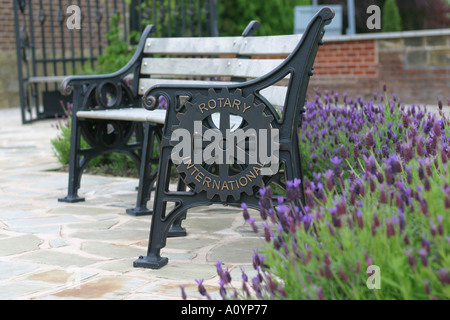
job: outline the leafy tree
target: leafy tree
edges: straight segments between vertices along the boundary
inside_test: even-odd
[[[383,24],[382,31],[385,32],[393,32],[402,31],[402,21],[397,4],[396,5],[396,0],[387,0],[383,8],[382,14],[383,20]]]
[[[258,31],[258,35],[292,34],[294,26],[294,7],[298,5],[310,5],[312,0],[284,0],[262,1],[236,0],[228,0],[226,1],[219,1],[218,5],[219,15],[219,31],[221,36],[234,36],[240,34],[251,20],[258,20],[261,24],[260,30]]]
[[[447,28],[450,24],[450,1],[446,0],[397,0],[396,3],[401,14],[402,26],[402,30],[419,30],[428,29]],[[366,25],[366,22],[369,16],[366,11],[369,5],[376,5],[382,8],[385,6],[386,0],[355,0],[356,28],[357,33],[378,32],[378,30],[369,30]],[[344,23],[344,31],[347,27],[347,0],[318,0],[319,4],[322,5],[339,4],[343,7]]]

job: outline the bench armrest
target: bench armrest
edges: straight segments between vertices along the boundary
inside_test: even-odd
[[[135,72],[137,68],[141,62],[143,50],[146,40],[156,29],[151,25],[147,26],[142,35],[139,44],[133,57],[122,69],[114,73],[108,74],[99,75],[79,76],[69,76],[63,80],[60,86],[60,93],[66,96],[71,94],[73,90],[81,87],[81,86],[94,84],[97,85],[103,82],[110,82],[117,83],[122,81],[128,75],[132,72]],[[135,88],[132,90],[136,92]]]

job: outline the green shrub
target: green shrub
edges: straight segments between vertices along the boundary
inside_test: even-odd
[[[110,28],[106,36],[108,44],[104,51],[98,58],[94,69],[92,66],[86,65],[82,68],[81,73],[88,75],[97,74],[106,74],[116,72],[126,65],[132,58],[137,47],[136,45],[132,45],[125,40],[124,33],[121,27],[121,22],[122,16],[116,12],[110,19]],[[140,35],[135,31],[130,34],[131,43],[138,41]]]
[[[137,169],[131,158],[127,155],[119,153],[107,153],[92,159],[88,164],[88,168],[93,171],[99,173],[117,175],[126,175],[137,176]],[[68,103],[66,107],[61,101],[61,105],[65,113],[62,118],[58,118],[55,126],[58,131],[58,135],[53,139],[51,139],[51,143],[55,156],[62,165],[65,166],[69,165],[70,155],[71,120],[72,114],[72,104]],[[81,137],[80,145],[83,150],[90,147],[88,143]]]
[[[383,26],[382,28],[383,32],[397,32],[402,31],[402,21],[398,7],[396,3],[396,0],[387,0],[383,8],[382,14],[383,16]]]
[[[232,1],[221,1],[218,3],[219,19],[219,32],[221,36],[234,36],[242,33],[245,28],[250,21],[257,20],[262,24],[258,31],[258,35],[273,35],[292,34],[294,29],[294,7],[297,5],[310,5],[312,0],[290,0],[268,1],[256,1],[234,0]]]

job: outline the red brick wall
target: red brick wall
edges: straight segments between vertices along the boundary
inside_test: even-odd
[[[0,50],[15,50],[15,41],[14,22],[13,7],[13,2],[8,0],[0,0]]]
[[[375,40],[368,40],[364,41],[336,42],[328,43],[319,49],[315,65],[315,74],[319,76],[323,75],[334,76],[357,77],[374,77],[378,75],[378,67],[377,69],[378,60]]]
[[[338,92],[342,98],[343,93],[355,97],[359,95],[364,98],[371,98],[374,92],[381,92],[384,84],[387,84],[389,96],[394,92],[403,102],[411,104],[429,104],[437,105],[439,100],[446,102],[450,95],[450,29],[431,32],[403,33],[397,37],[381,35],[379,39],[350,40],[344,41],[342,39],[325,41],[325,45],[320,47],[316,60],[314,75],[311,79],[308,93],[310,97],[314,95],[316,90]]]

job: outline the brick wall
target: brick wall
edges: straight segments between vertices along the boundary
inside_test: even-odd
[[[0,0],[0,50],[15,50],[15,41],[14,24],[13,5],[12,1],[4,0]]]
[[[366,40],[364,41],[328,42],[325,46],[321,47],[316,60],[315,74],[322,76],[331,76],[340,78],[359,77],[375,77],[378,75],[376,47],[376,42],[372,40]]]
[[[344,36],[325,39],[325,45],[320,48],[315,64],[315,75],[311,79],[308,95],[313,95],[316,89],[338,92],[341,96],[345,93],[354,97],[361,95],[364,99],[372,96],[374,92],[381,92],[384,84],[389,88],[389,94],[395,93],[403,102],[411,104],[437,104],[439,100],[446,101],[450,96],[450,29],[383,34],[360,35],[349,37]]]

